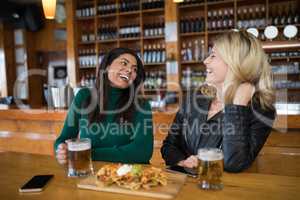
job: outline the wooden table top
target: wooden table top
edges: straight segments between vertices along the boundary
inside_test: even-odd
[[[74,178],[67,178],[64,168],[58,165],[54,158],[50,156],[28,154],[7,152],[0,152],[0,199],[6,200],[25,199],[62,200],[69,199],[101,199],[118,200],[122,199],[129,200],[145,200],[150,198],[135,196],[100,192],[78,189],[76,186],[78,179]],[[253,200],[260,199],[266,200],[277,199],[300,199],[300,177],[294,177],[270,175],[243,173],[235,174],[225,173],[223,177],[224,187],[223,191],[203,191],[197,188],[196,179],[189,178],[175,199],[177,200],[200,199],[249,199]],[[56,175],[43,192],[35,194],[20,194],[17,189],[28,179],[37,174],[52,174]],[[94,162],[94,166],[96,170],[101,166],[102,162]]]

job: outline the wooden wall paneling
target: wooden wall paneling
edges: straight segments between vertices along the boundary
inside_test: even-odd
[[[44,105],[44,100],[43,95],[44,97],[43,88],[43,84],[47,78],[47,70],[42,72],[38,63],[38,55],[35,48],[35,43],[39,43],[36,41],[35,34],[27,31],[26,30],[24,39],[25,38],[26,42],[25,46],[27,58],[28,83],[28,101],[29,105],[33,108],[39,108]]]
[[[67,38],[67,71],[69,80],[71,87],[76,87],[79,80],[79,71],[77,63],[78,54],[77,47],[76,26],[75,20],[76,2],[75,0],[66,0],[65,4],[66,6],[66,14],[67,16],[66,20]]]
[[[0,50],[1,61],[0,65],[1,71],[1,83],[3,83],[4,84],[0,86],[2,92],[1,96],[13,96],[13,91],[14,85],[16,78],[16,67],[14,59],[15,58],[14,47],[14,32],[13,28],[9,25],[5,23],[0,23],[0,46],[1,52]]]
[[[59,41],[55,39],[54,31],[56,30],[58,25],[56,21],[55,23],[55,20],[46,20],[45,23],[44,27],[40,31],[32,33],[35,37],[35,47],[36,51],[52,52],[55,51],[65,51],[66,49],[66,42],[64,41]],[[63,30],[62,28],[59,29]]]

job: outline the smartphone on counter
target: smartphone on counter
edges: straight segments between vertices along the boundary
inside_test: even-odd
[[[179,166],[168,166],[166,169],[166,170],[171,172],[173,171],[185,174],[191,177],[196,178],[197,178],[198,173],[197,172],[195,169],[188,168]]]
[[[35,176],[34,176],[20,188],[19,187],[19,192],[41,192],[49,181],[55,176],[53,175],[37,175]]]

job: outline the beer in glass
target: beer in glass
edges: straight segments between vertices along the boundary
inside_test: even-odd
[[[198,184],[199,188],[209,190],[219,190],[223,188],[223,184],[221,179],[222,177],[224,165],[223,157],[224,159],[223,153],[221,149],[213,148],[202,148],[198,150],[198,157],[199,161],[198,170]]]
[[[92,173],[93,171],[92,163],[91,158],[91,140],[87,138],[82,138],[84,139],[71,139],[66,141],[68,150],[68,176],[71,177],[86,176]]]

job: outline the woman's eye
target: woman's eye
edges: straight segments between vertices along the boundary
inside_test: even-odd
[[[126,62],[122,61],[121,60],[121,64],[124,66],[128,65],[127,64]]]

